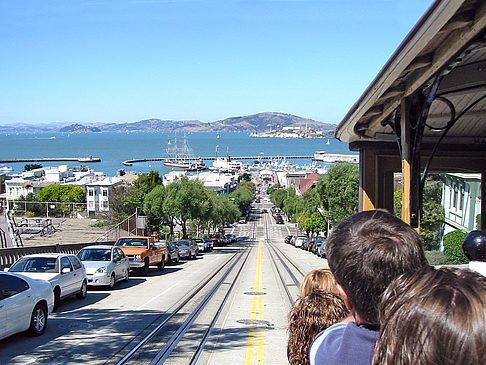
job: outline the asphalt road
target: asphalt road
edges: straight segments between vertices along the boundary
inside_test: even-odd
[[[201,255],[195,260],[183,261],[176,265],[168,266],[161,273],[153,267],[147,277],[133,275],[127,283],[118,283],[114,290],[90,289],[86,299],[69,298],[61,302],[60,308],[49,317],[48,327],[44,335],[34,338],[21,333],[0,341],[0,364],[63,364],[84,363],[93,364],[116,363],[121,353],[136,342],[139,334],[150,330],[152,323],[173,309],[186,295],[216,268],[221,265],[229,255],[248,246],[250,253],[229,300],[217,322],[207,349],[199,359],[198,364],[286,364],[287,320],[290,304],[284,291],[286,284],[295,297],[298,287],[290,282],[283,285],[276,272],[277,263],[272,256],[271,245],[275,246],[291,259],[304,273],[316,268],[327,267],[327,261],[312,254],[282,243],[288,233],[295,233],[295,226],[291,224],[277,225],[270,213],[259,214],[255,213],[252,221],[229,230],[240,238],[238,242]],[[271,206],[264,198],[261,203],[255,205],[258,209]],[[265,293],[258,296],[256,292]]]

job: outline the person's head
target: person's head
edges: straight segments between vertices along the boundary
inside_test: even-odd
[[[398,364],[426,364],[463,365],[486,364],[486,277],[467,269],[451,268],[436,269],[429,267],[414,273],[405,274],[396,279],[385,292],[379,309],[381,329],[374,351],[373,364],[387,365]]]
[[[299,288],[299,296],[303,297],[316,290],[320,290],[333,293],[338,294],[336,285],[336,281],[333,275],[330,270],[326,269],[319,269],[317,270],[313,270],[306,274]]]
[[[341,294],[353,314],[359,317],[361,323],[378,324],[378,317],[377,310],[382,294],[392,280],[406,272],[414,271],[427,265],[420,237],[411,227],[398,218],[383,210],[373,210],[360,212],[351,216],[337,225],[332,231],[327,241],[326,247],[328,264],[338,283]]]
[[[486,232],[484,231],[474,230],[469,233],[465,238],[462,245],[463,251],[466,257],[471,261],[479,261],[486,262]]]
[[[343,300],[337,294],[320,290],[316,290],[305,296],[299,298],[295,303],[290,314],[289,319],[288,359],[290,365],[300,365],[309,364],[309,350],[314,339],[320,332],[345,318],[349,313]]]

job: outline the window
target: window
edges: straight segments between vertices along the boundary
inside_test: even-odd
[[[62,257],[61,260],[61,272],[66,269],[70,269],[68,270],[69,272],[73,271],[72,265],[71,264],[68,258],[69,257]]]
[[[105,189],[103,189],[102,192],[103,197],[107,197],[108,195],[108,191]]]
[[[88,195],[90,196],[94,196],[94,190],[92,189],[88,189]]]
[[[0,300],[10,297],[30,288],[27,282],[20,278],[9,275],[0,275]]]
[[[77,257],[73,256],[69,256],[69,260],[70,260],[75,270],[81,269],[82,266],[80,262]]]

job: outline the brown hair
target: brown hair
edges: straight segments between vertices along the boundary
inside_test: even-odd
[[[309,350],[314,339],[320,332],[345,318],[349,313],[343,300],[336,294],[318,290],[298,299],[295,303],[289,317],[288,361],[290,365],[309,365]]]
[[[300,285],[299,290],[299,297],[303,297],[316,290],[321,290],[325,292],[329,292],[333,293],[338,294],[336,286],[336,281],[333,275],[329,269],[316,269],[318,270],[313,270],[307,273]]]
[[[467,269],[449,268],[436,269],[429,267],[412,274],[405,274],[394,281],[386,291],[380,306],[380,322],[382,327],[375,348],[372,364],[410,364],[477,365],[486,363],[486,277]]]
[[[329,266],[337,281],[345,291],[356,312],[363,321],[372,324],[378,324],[378,317],[377,310],[382,294],[392,280],[406,272],[414,271],[428,264],[424,254],[420,237],[411,227],[398,218],[383,210],[371,210],[355,214],[338,224],[332,231],[326,246]]]

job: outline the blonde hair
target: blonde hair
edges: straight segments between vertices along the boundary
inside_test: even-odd
[[[310,271],[304,278],[299,289],[299,296],[290,312],[289,319],[288,359],[290,365],[309,365],[309,351],[314,338],[322,331],[347,317],[350,314],[344,302],[338,293],[334,277],[328,268]]]
[[[304,278],[300,286],[299,291],[299,297],[302,298],[311,293],[315,291],[320,290],[330,293],[338,294],[337,288],[336,286],[337,284],[334,276],[329,269],[319,269],[310,271]]]

